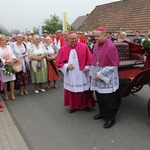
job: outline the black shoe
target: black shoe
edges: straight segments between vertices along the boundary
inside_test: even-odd
[[[75,110],[69,110],[69,113],[73,113],[77,110],[73,109]]]
[[[90,112],[92,110],[88,107],[87,106],[84,110],[88,112]]]
[[[116,123],[114,119],[112,120],[106,121],[105,125],[104,123],[104,128],[110,128],[111,127]]]
[[[94,116],[93,119],[95,120],[102,119],[104,117],[100,114],[98,114]]]

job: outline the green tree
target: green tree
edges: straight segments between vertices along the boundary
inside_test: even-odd
[[[9,35],[9,33],[7,29],[0,23],[0,33],[5,35]]]
[[[67,24],[68,31],[72,31],[71,30],[77,31],[77,28],[73,26],[72,26],[69,24]]]
[[[0,26],[0,34],[9,35],[9,33],[5,28],[1,28]]]
[[[54,14],[55,15],[50,15],[50,19],[45,19],[44,21],[43,30],[47,30],[49,33],[54,34],[56,34],[54,33],[58,30],[62,30],[62,21],[59,17]]]

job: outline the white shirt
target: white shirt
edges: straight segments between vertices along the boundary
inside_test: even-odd
[[[54,44],[51,44],[47,46],[47,51],[48,55],[50,55],[55,54],[55,52],[52,46]]]
[[[55,45],[58,49],[58,51],[61,47],[61,43],[59,38],[58,42],[55,37],[54,42]]]

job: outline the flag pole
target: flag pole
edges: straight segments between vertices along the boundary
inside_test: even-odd
[[[65,11],[63,14],[63,31],[67,31],[67,13]]]
[[[42,35],[42,25],[39,25],[38,28],[38,32],[40,39]]]

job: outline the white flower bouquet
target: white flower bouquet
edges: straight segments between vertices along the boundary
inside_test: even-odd
[[[14,69],[12,65],[8,63],[5,63],[3,70],[4,73],[10,75],[14,74],[14,72],[15,74]]]

